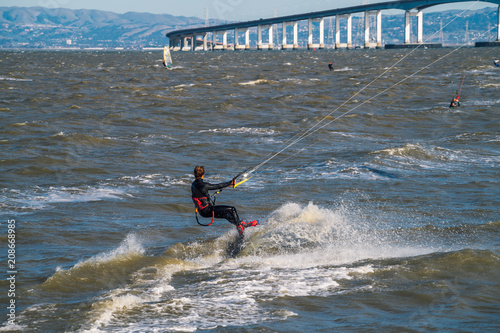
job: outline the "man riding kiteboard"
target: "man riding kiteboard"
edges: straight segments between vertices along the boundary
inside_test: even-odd
[[[227,182],[215,184],[211,184],[202,180],[204,179],[205,171],[203,166],[196,166],[194,170],[195,182],[194,180],[191,186],[192,194],[192,199],[199,214],[203,217],[208,218],[212,217],[212,223],[214,218],[224,218],[236,226],[240,235],[242,235],[245,228],[258,225],[258,221],[245,222],[240,220],[236,208],[232,206],[222,205],[214,205],[214,203],[211,199],[208,190],[219,190],[231,186],[235,187],[235,178]]]

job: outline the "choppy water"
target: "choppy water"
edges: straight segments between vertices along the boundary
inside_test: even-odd
[[[308,52],[174,53],[174,70],[162,69],[160,52],[1,52],[0,65],[1,272],[7,272],[7,220],[16,219],[16,326],[2,326],[1,331],[44,332],[211,332],[430,331],[492,332],[500,330],[500,172],[500,70],[492,66],[498,50],[494,49],[461,49],[402,82],[404,78],[453,50],[363,50]],[[208,181],[219,182],[260,163],[302,131],[308,129],[345,101],[346,105],[326,118],[350,112],[285,150],[253,173],[253,178],[236,189],[226,189],[218,195],[217,203],[235,205],[243,219],[260,219],[261,226],[247,230],[245,249],[233,259],[226,255],[227,246],[237,236],[234,227],[220,219],[207,229],[196,224],[190,193],[193,166],[205,165]],[[1,323],[6,323],[9,281],[0,281]],[[461,106],[450,110],[448,105],[462,75]],[[394,68],[363,90],[365,86],[394,64]],[[334,61],[335,72],[328,71],[327,62]]]

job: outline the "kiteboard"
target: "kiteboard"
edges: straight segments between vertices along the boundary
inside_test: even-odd
[[[163,57],[163,63],[166,69],[167,67],[169,70],[172,65],[172,59],[169,47],[165,46],[164,48]]]

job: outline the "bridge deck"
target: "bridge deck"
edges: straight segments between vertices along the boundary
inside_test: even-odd
[[[186,29],[173,31],[166,34],[167,37],[179,37],[185,35],[201,34],[209,32],[218,31],[230,30],[238,28],[244,28],[255,27],[261,25],[266,25],[317,18],[371,11],[394,9],[406,10],[417,9],[419,10],[438,5],[451,3],[464,2],[471,2],[467,0],[400,0],[394,1],[341,8],[314,12],[263,19],[241,22],[227,24],[214,26]],[[490,0],[485,2],[494,3],[500,5],[500,0]]]

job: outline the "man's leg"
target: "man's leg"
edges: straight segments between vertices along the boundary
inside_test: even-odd
[[[228,221],[236,226],[240,223],[240,220],[237,212],[235,207],[222,205],[217,205],[213,207],[213,209],[215,218],[224,218],[228,220]]]

